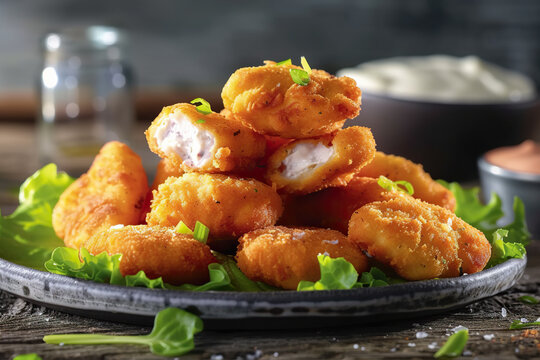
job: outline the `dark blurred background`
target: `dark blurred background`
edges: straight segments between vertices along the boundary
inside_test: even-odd
[[[40,1],[20,0],[16,1],[0,0],[0,120],[33,120],[36,111],[33,93],[40,69],[40,38],[47,32],[72,26],[101,24],[117,26],[126,30],[130,36],[130,61],[135,69],[138,117],[147,120],[155,116],[162,105],[202,95],[210,98],[218,107],[220,89],[235,68],[259,64],[266,59],[278,60],[305,55],[312,66],[331,72],[369,60],[401,55],[424,55],[440,53],[460,56],[477,55],[485,60],[525,73],[540,84],[540,2],[536,0],[446,0],[440,1],[418,0],[347,0],[229,1],[215,0],[181,1],[105,0],[83,1],[57,0]]]

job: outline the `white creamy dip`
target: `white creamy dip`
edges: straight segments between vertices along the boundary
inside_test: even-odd
[[[175,153],[182,158],[183,162],[190,167],[196,168],[204,166],[211,158],[211,154],[215,143],[214,137],[211,133],[196,126],[191,122],[189,117],[179,111],[177,111],[169,115],[156,130],[154,136],[159,149],[167,154],[171,153]]]
[[[307,143],[300,143],[293,147],[290,154],[281,162],[285,168],[282,173],[282,176],[289,179],[296,179],[301,177],[310,173],[320,166],[327,162],[331,158],[334,153],[334,149],[332,146],[328,147],[322,144],[309,142]]]
[[[365,93],[387,95],[397,98],[449,103],[498,103],[528,101],[535,98],[536,94],[534,83],[527,77],[523,75],[486,62],[474,56],[469,56],[461,58],[443,55],[434,55],[422,57],[398,57],[372,61],[361,64],[354,68],[348,68],[338,71],[337,76],[347,76],[353,78]]]

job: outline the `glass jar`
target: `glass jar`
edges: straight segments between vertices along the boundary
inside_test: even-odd
[[[43,41],[43,65],[39,80],[40,98],[40,108],[38,132],[40,161],[42,165],[53,161],[61,169],[74,176],[78,176],[87,170],[102,145],[109,141],[116,140],[129,143],[134,114],[132,87],[132,73],[126,59],[125,53],[126,35],[116,28],[101,26],[93,26],[85,28],[77,28],[47,34]]]

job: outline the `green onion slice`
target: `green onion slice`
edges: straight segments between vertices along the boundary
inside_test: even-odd
[[[174,230],[178,233],[183,234],[192,235],[194,234],[192,230],[182,221],[180,221]]]
[[[408,195],[413,195],[414,193],[414,189],[411,183],[403,180],[397,181],[393,181],[381,175],[379,177],[377,182],[379,186],[388,191],[400,191],[410,194]]]
[[[285,60],[284,60],[276,63],[276,66],[287,65],[292,65],[292,62],[290,58]]]
[[[301,58],[301,64],[303,69],[309,74],[313,73],[312,72],[312,70],[307,61],[305,57],[303,55]]]
[[[200,103],[198,104],[201,104],[196,106],[197,111],[205,115],[212,113],[212,110],[210,105],[209,102],[208,102],[202,98],[197,98],[195,99],[194,99],[189,103],[194,104]]]
[[[310,77],[307,71],[299,69],[289,69],[292,80],[297,84],[301,86],[305,86],[309,84],[310,80]]]
[[[195,225],[193,233],[193,237],[198,241],[202,243],[206,244],[209,234],[209,228],[205,226],[205,225],[198,221],[197,221]]]
[[[463,329],[451,335],[442,347],[436,352],[434,356],[435,358],[448,357],[457,357],[461,355],[467,343],[469,334],[467,329]]]
[[[196,122],[200,124],[205,123],[205,120],[201,119],[197,120]]]

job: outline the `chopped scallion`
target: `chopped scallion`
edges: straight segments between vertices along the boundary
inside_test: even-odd
[[[174,230],[178,233],[182,234],[193,235],[193,231],[182,221],[180,221]]]
[[[309,74],[313,73],[312,72],[312,70],[307,61],[305,57],[303,55],[301,58],[301,64],[303,69]]]
[[[287,65],[292,65],[292,62],[290,58],[285,60],[284,60],[276,63],[276,66]]]
[[[197,111],[205,115],[212,113],[212,110],[210,105],[209,102],[208,102],[202,98],[198,98],[194,99],[189,103],[194,104],[201,104],[196,106]]]
[[[205,226],[205,225],[198,221],[197,221],[195,225],[193,233],[193,237],[198,241],[202,243],[206,244],[209,234],[209,228]]]
[[[397,181],[393,181],[381,175],[379,177],[377,182],[379,186],[388,191],[400,191],[410,194],[408,195],[413,195],[414,193],[414,189],[411,183],[406,181],[401,180]]]
[[[310,77],[307,71],[299,69],[289,69],[290,74],[293,81],[297,84],[301,86],[305,86],[309,84],[310,80]]]

